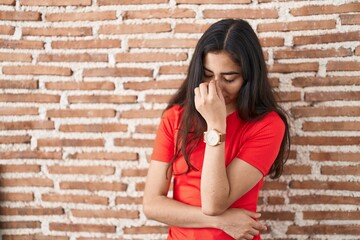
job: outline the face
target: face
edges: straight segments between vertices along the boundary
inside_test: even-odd
[[[205,55],[204,62],[204,82],[208,82],[213,79],[218,82],[225,100],[227,107],[231,106],[235,107],[237,98],[240,90],[244,82],[241,73],[241,67],[237,63],[233,61],[231,57],[228,53],[224,51],[218,52],[210,52]]]

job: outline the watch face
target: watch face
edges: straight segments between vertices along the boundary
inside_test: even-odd
[[[214,130],[209,130],[206,135],[206,143],[212,146],[213,146],[217,145],[220,141],[220,137],[218,133]]]

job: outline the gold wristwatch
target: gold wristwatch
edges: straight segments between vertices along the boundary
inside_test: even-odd
[[[215,129],[212,129],[204,133],[204,142],[209,145],[211,146],[215,146],[219,145],[225,141],[226,135],[227,134],[221,133]]]

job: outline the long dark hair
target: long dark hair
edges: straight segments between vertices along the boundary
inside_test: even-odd
[[[206,54],[212,52],[226,51],[232,58],[242,68],[242,77],[244,81],[239,93],[236,104],[239,117],[246,121],[258,121],[269,112],[274,111],[280,116],[285,125],[285,132],[278,155],[270,169],[269,174],[272,179],[279,178],[282,173],[284,165],[288,156],[290,144],[289,127],[286,114],[276,102],[267,75],[267,69],[260,43],[255,33],[247,21],[239,19],[225,19],[217,22],[210,26],[202,36],[198,42],[189,66],[186,79],[168,104],[167,109],[175,105],[179,105],[183,107],[183,113],[176,141],[175,155],[171,162],[170,167],[178,156],[183,155],[188,166],[187,173],[191,170],[198,170],[190,163],[190,155],[199,142],[202,141],[203,133],[206,129],[206,122],[196,109],[194,101],[194,89],[200,85],[203,81],[204,72],[203,67],[203,61]]]

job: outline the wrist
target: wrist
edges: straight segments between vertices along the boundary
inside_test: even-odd
[[[205,132],[204,133],[204,141],[207,145],[212,146],[217,146],[225,142],[226,137],[226,133],[219,132],[218,130],[214,129],[209,129]]]
[[[214,228],[221,229],[222,225],[220,224],[222,224],[221,220],[219,216],[213,216],[203,215],[205,216],[209,219],[206,221],[210,228]]]
[[[208,130],[212,129],[216,129],[218,131],[222,133],[226,133],[226,123],[225,121],[223,122],[207,122],[207,128]]]

